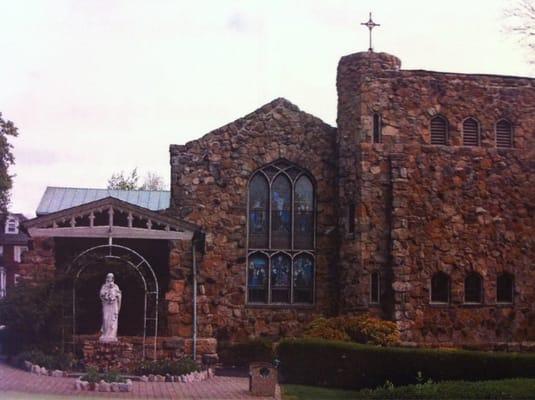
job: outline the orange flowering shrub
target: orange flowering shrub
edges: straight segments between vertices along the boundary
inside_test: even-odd
[[[400,340],[399,330],[394,322],[383,320],[367,314],[356,316],[342,316],[331,318],[320,318],[311,322],[305,331],[304,336],[309,337],[321,338],[331,340],[350,341],[385,346],[390,346],[399,344]]]

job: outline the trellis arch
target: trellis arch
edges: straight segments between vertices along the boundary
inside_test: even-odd
[[[104,261],[113,260],[121,262],[127,265],[137,272],[143,283],[144,291],[144,317],[143,328],[142,359],[146,357],[146,343],[147,333],[152,333],[153,341],[153,359],[157,359],[158,313],[159,289],[157,277],[149,262],[139,253],[128,247],[110,243],[89,248],[77,255],[65,270],[64,287],[63,317],[62,332],[62,339],[63,347],[71,345],[73,352],[76,342],[76,284],[82,272],[90,265],[101,260]]]

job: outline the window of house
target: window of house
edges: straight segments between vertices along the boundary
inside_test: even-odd
[[[381,118],[380,114],[374,112],[373,117],[373,143],[381,143],[382,141],[382,129]]]
[[[440,116],[436,116],[431,119],[430,124],[431,144],[438,145],[446,145],[448,138],[448,125],[447,121],[444,117]]]
[[[464,120],[463,125],[463,146],[480,146],[480,130],[478,121],[476,119],[469,117]]]
[[[21,280],[21,275],[19,274],[14,274],[14,286],[20,285],[19,284]]]
[[[380,303],[380,276],[379,272],[373,272],[370,276],[370,303],[374,303],[375,304]]]
[[[514,280],[513,275],[508,273],[504,273],[497,277],[497,303],[513,303],[514,293]]]
[[[464,291],[465,299],[465,303],[482,303],[483,292],[482,279],[480,275],[474,272],[469,274],[465,279]]]
[[[431,283],[431,303],[449,303],[450,297],[450,278],[446,273],[442,272],[437,272],[432,276]]]
[[[315,260],[314,256],[315,192],[313,182],[306,172],[293,164],[282,160],[263,167],[253,175],[249,183],[248,204],[248,256],[247,267],[248,303],[281,304],[313,303],[314,291]]]
[[[21,261],[21,257],[22,253],[28,250],[28,247],[26,246],[14,246],[14,261],[20,263]]]
[[[18,234],[19,232],[19,226],[18,219],[12,216],[9,216],[6,221],[5,228],[5,233],[8,234]]]
[[[4,298],[6,295],[6,289],[7,291],[6,282],[6,270],[4,267],[0,267],[0,298]]]
[[[496,122],[496,146],[503,148],[509,148],[513,147],[513,133],[512,124],[508,121],[503,119]]]

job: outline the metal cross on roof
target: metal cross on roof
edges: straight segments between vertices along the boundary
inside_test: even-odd
[[[366,22],[361,23],[361,25],[368,27],[369,31],[369,47],[368,51],[372,52],[373,51],[372,42],[372,29],[375,27],[380,26],[380,24],[376,24],[372,19],[372,14],[370,11],[369,16],[369,20]]]

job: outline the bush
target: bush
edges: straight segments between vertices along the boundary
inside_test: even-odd
[[[34,364],[36,364],[49,370],[54,370],[56,369],[65,371],[70,370],[77,363],[73,355],[69,353],[64,353],[46,354],[39,350],[23,351],[17,355],[12,359],[12,363],[19,368],[24,368],[24,361],[28,361]]]
[[[17,287],[17,290],[8,291],[7,296],[0,303],[0,316],[2,324],[6,325],[3,347],[8,355],[13,355],[25,350],[37,348],[45,351],[58,344],[58,338],[61,338],[60,318],[61,312],[61,293],[56,288],[56,282],[52,282],[33,286],[23,283]]]
[[[186,358],[181,360],[171,360],[165,359],[161,360],[145,361],[140,362],[134,369],[134,373],[141,375],[164,375],[168,374],[177,376],[187,374],[192,372],[199,371],[199,366],[192,359]]]
[[[313,321],[305,330],[304,336],[311,338],[320,338],[328,340],[353,341],[359,343],[364,343],[388,346],[399,344],[400,340],[399,332],[395,323],[364,314],[359,316],[351,317],[342,316],[328,319],[324,318],[320,318]]]
[[[413,349],[390,347],[383,347],[315,339],[288,339],[281,342],[278,347],[278,354],[281,362],[280,369],[283,379],[289,383],[342,388],[375,388],[389,381],[398,386],[418,383],[418,376],[426,380],[440,381],[449,380],[489,380],[520,377],[535,377],[535,354],[497,353],[456,350]]]
[[[239,343],[225,343],[223,342],[218,345],[218,353],[221,363],[228,366],[247,366],[252,362],[261,361],[268,362],[272,362],[274,358],[273,345],[271,341],[264,339],[251,339],[247,341]]]

